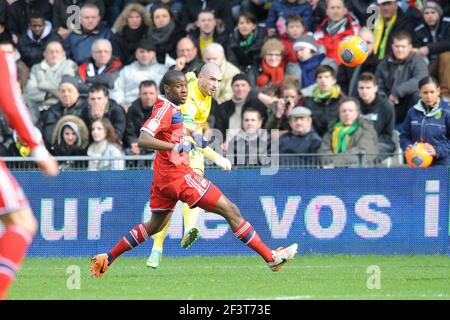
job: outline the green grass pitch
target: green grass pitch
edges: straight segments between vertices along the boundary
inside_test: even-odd
[[[8,299],[121,299],[149,299],[153,300],[204,299],[212,300],[221,299],[243,300],[248,299],[409,299],[450,299],[450,258],[444,255],[438,256],[350,256],[342,255],[328,256],[309,255],[298,256],[278,273],[274,273],[266,267],[262,259],[256,256],[246,257],[210,257],[202,256],[182,258],[164,258],[159,270],[147,269],[145,265],[145,258],[120,257],[100,280],[89,276],[89,258],[27,258],[8,294]],[[372,271],[368,266],[376,266],[380,276],[380,289],[369,289],[367,284],[375,284]],[[77,266],[80,271],[79,289],[68,289],[77,285]]]

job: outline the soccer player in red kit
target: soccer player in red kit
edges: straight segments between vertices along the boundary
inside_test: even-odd
[[[37,229],[37,223],[32,212],[27,199],[18,183],[8,171],[4,162],[0,160],[0,221],[5,225],[5,230],[0,239],[0,300],[5,299],[7,290],[12,283]],[[47,175],[54,176],[58,174],[58,167],[57,163],[44,146],[42,136],[39,131],[33,124],[27,108],[22,97],[18,81],[14,58],[0,51],[0,108],[5,115],[8,123],[17,133],[22,143],[31,149],[31,155],[35,158],[38,165]]]
[[[211,212],[217,213],[225,218],[231,227],[235,236],[260,255],[273,271],[278,271],[285,263],[293,258],[297,251],[297,244],[275,250],[269,249],[260,238],[249,222],[242,217],[237,206],[230,201],[218,188],[207,179],[193,172],[189,165],[189,152],[196,147],[206,148],[207,142],[201,134],[192,133],[193,142],[188,138],[179,105],[185,103],[187,96],[187,83],[184,73],[170,69],[164,76],[161,82],[161,91],[165,94],[157,99],[151,116],[143,125],[138,141],[138,147],[157,150],[154,166],[154,176],[151,189],[150,204],[152,215],[150,221],[136,226],[127,234],[107,253],[99,254],[93,257],[90,269],[93,277],[101,277],[117,257],[147,240],[152,235],[160,231],[170,219],[178,200],[188,203],[191,208],[197,206]]]

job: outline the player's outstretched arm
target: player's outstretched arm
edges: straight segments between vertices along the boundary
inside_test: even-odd
[[[227,172],[231,171],[232,165],[229,159],[226,158],[220,155],[211,148],[209,146],[203,149],[199,149],[205,156],[207,158],[212,161],[226,172]]]
[[[173,149],[174,145],[174,144],[164,141],[157,139],[150,134],[146,131],[145,130],[141,130],[138,140],[138,147],[141,148],[154,150],[169,151]]]

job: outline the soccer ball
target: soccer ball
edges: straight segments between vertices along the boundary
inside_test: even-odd
[[[412,168],[424,168],[428,167],[432,164],[433,160],[433,156],[425,149],[425,144],[423,143],[415,143],[411,148],[405,151],[405,155],[407,162],[408,166]]]
[[[347,66],[351,67],[355,67],[363,63],[367,59],[368,55],[368,46],[366,42],[358,36],[349,36],[344,38],[339,42],[338,47],[338,56],[341,63]]]

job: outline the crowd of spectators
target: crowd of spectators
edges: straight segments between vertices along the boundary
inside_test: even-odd
[[[312,159],[324,167],[339,165],[352,166],[362,153],[370,161],[382,161],[399,150],[404,150],[417,141],[427,142],[436,158],[435,164],[447,164],[450,129],[446,114],[450,114],[450,2],[440,0],[114,0],[0,0],[0,49],[16,60],[19,83],[35,124],[41,131],[47,146],[55,156],[107,156],[148,154],[149,150],[140,150],[137,145],[139,129],[151,113],[163,75],[170,69],[197,73],[205,62],[214,62],[223,70],[224,78],[213,101],[206,134],[221,133],[222,153],[247,154],[252,143],[257,140],[257,150],[270,149],[275,138],[281,154],[322,154]],[[364,63],[354,68],[341,65],[337,53],[338,42],[349,35],[359,35],[368,44],[369,56]],[[17,156],[22,145],[0,116],[0,157]],[[92,160],[84,165],[93,170],[125,168],[122,161]],[[289,163],[291,157],[280,157],[281,163]],[[341,154],[348,156],[339,160],[335,156]],[[297,161],[308,162],[299,155]]]

